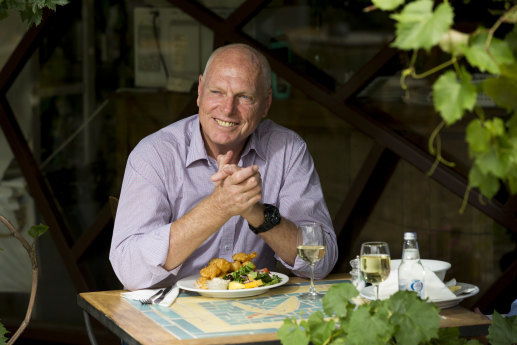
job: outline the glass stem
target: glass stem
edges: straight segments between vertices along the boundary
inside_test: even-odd
[[[311,267],[310,281],[310,294],[316,294],[316,292],[314,282],[314,264],[313,264],[309,266]]]
[[[379,285],[377,284],[373,285],[375,286],[376,294],[376,300],[380,299],[379,298]]]

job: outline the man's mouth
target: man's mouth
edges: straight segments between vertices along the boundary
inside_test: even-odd
[[[237,123],[232,122],[222,121],[218,119],[215,119],[216,122],[220,125],[226,127],[232,127],[237,125]]]

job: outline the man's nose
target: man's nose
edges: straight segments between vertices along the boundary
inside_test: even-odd
[[[226,115],[230,115],[233,113],[235,105],[235,98],[231,96],[227,96],[223,101],[224,102],[223,106],[223,110]]]

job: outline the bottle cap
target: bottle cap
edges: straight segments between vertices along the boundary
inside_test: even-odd
[[[417,238],[417,233],[415,232],[405,232],[404,235],[404,240],[416,240]]]

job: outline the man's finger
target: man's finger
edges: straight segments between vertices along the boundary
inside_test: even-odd
[[[230,183],[235,184],[239,184],[257,174],[259,174],[258,178],[260,181],[260,175],[258,172],[258,168],[257,164],[252,166],[246,167],[245,168],[241,168],[237,171],[234,171],[230,177]]]
[[[231,150],[227,152],[223,155],[218,155],[217,158],[218,170],[221,171],[221,170],[224,166],[230,162],[233,155],[233,153]]]
[[[224,180],[229,174],[224,172],[224,168],[229,164],[234,153],[230,150],[223,155],[219,155],[217,156],[218,172],[210,177],[211,181],[215,183]]]
[[[231,175],[240,169],[241,168],[233,164],[226,164],[221,167],[220,168],[218,172],[211,176],[211,181],[215,183],[216,182],[223,180],[227,177]]]

